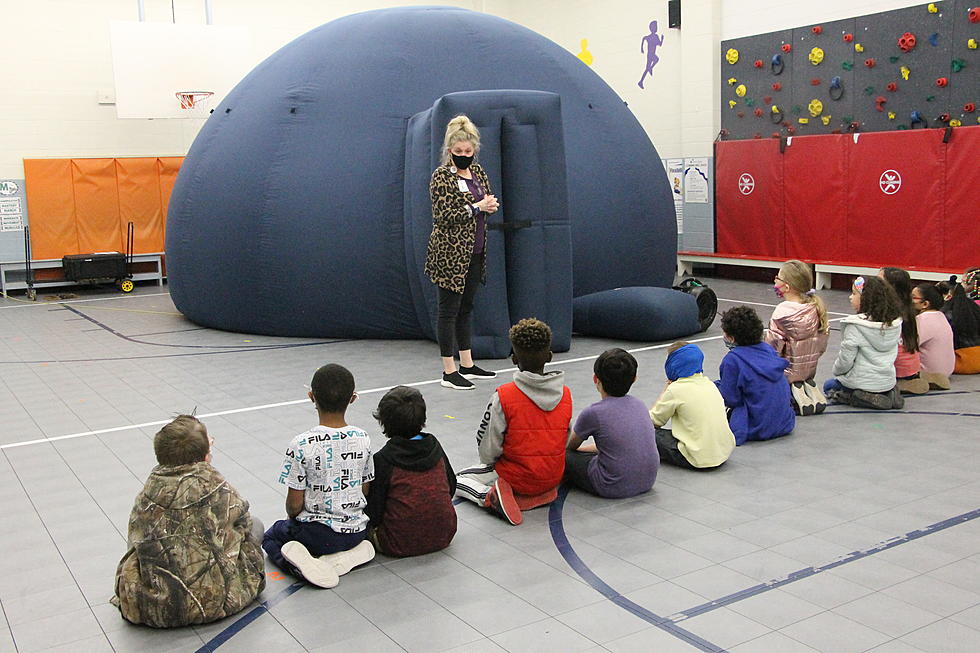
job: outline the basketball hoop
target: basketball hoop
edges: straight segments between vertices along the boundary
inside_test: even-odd
[[[175,95],[179,103],[179,108],[189,117],[207,117],[210,104],[214,92],[208,91],[187,91],[183,92],[176,92]]]

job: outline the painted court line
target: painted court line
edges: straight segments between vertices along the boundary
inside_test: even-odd
[[[267,612],[273,607],[302,588],[307,584],[303,580],[289,586],[269,599],[264,601],[234,622],[198,649],[196,653],[211,653],[238,633],[251,623]]]
[[[45,306],[49,307],[57,304],[70,303],[96,302],[101,301],[129,300],[146,297],[169,296],[169,292],[156,293],[110,297],[66,300],[59,300],[56,302],[29,302],[10,297],[6,298],[14,301],[25,302],[9,306],[0,306],[0,310],[17,308],[40,307]]]

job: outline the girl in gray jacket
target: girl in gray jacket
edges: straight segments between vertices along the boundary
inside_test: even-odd
[[[833,368],[834,377],[824,384],[824,393],[832,402],[879,409],[903,408],[904,403],[896,385],[895,364],[902,323],[897,297],[891,287],[880,279],[873,277],[857,277],[853,282],[850,303],[857,314],[841,320],[842,339],[839,352]]]

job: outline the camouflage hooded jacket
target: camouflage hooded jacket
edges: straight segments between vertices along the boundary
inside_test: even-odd
[[[128,525],[128,550],[117,567],[114,603],[127,621],[155,627],[174,627],[211,622],[238,612],[252,602],[265,585],[263,555],[260,546],[249,534],[252,524],[247,501],[207,462],[178,466],[158,466],[153,469],[142,491],[137,497]]]

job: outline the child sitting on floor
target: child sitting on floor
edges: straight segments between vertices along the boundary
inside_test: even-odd
[[[375,478],[371,483],[366,512],[369,518],[369,538],[376,549],[387,555],[398,557],[421,555],[443,549],[448,546],[457,530],[457,519],[452,500],[456,486],[456,477],[448,458],[434,435],[422,432],[426,419],[426,404],[420,392],[413,388],[398,385],[383,396],[374,415],[389,441],[374,456]]]
[[[516,526],[522,522],[521,511],[549,503],[557,496],[557,488],[563,476],[566,445],[572,411],[571,392],[564,384],[564,374],[560,371],[545,372],[544,367],[552,358],[551,346],[552,334],[549,326],[536,318],[526,318],[513,325],[509,332],[513,352],[512,361],[518,368],[513,381],[498,387],[492,396],[476,435],[481,465],[462,470],[457,476],[457,494],[497,513]]]
[[[858,313],[841,320],[842,332],[840,349],[833,368],[834,377],[825,383],[824,392],[832,402],[879,409],[898,409],[905,405],[896,383],[895,364],[901,332],[901,321],[897,300],[891,287],[876,277],[858,277],[853,282],[850,297],[851,306]]]
[[[919,339],[917,326],[916,313],[911,301],[912,287],[909,273],[901,268],[885,267],[879,270],[878,277],[886,282],[895,292],[902,324],[898,352],[895,363],[897,385],[900,392],[908,394],[923,394],[929,391],[929,382],[920,377],[921,361],[919,350]]]
[[[963,285],[955,281],[954,277],[948,282],[938,282],[937,287],[944,293],[945,301],[942,311],[949,321],[954,335],[954,353],[955,359],[954,374],[980,374],[980,306],[969,299]]]
[[[249,515],[248,504],[211,464],[211,440],[203,423],[191,415],[180,415],[157,433],[154,439],[154,450],[158,461],[137,498],[129,520],[128,550],[118,565],[112,602],[127,621],[159,628],[170,628],[212,622],[236,613],[249,605],[265,587],[265,575],[260,540],[263,525]]]
[[[774,280],[774,290],[783,300],[774,310],[762,339],[772,346],[777,353],[790,362],[785,374],[790,385],[792,399],[796,414],[801,416],[819,414],[827,407],[826,399],[814,380],[819,358],[826,350],[829,334],[829,325],[825,306],[813,287],[813,277],[810,266],[798,260],[790,260],[782,265]]]
[[[953,331],[948,321],[941,311],[943,300],[939,291],[933,284],[925,283],[914,287],[911,294],[912,305],[916,312],[917,329],[919,338],[920,367],[920,376],[929,383],[930,388],[950,390],[950,376],[953,372],[955,364]]]
[[[726,416],[724,402],[715,384],[703,375],[703,354],[697,346],[682,341],[674,343],[669,347],[665,367],[667,379],[666,387],[649,413],[656,430],[656,438],[661,462],[691,469],[701,470],[717,468],[728,460],[736,444]],[[661,428],[672,419],[672,429]]]
[[[778,356],[772,346],[761,341],[764,326],[754,309],[738,305],[722,314],[721,324],[726,345],[731,349],[720,364],[720,379],[716,382],[726,405],[730,410],[729,422],[738,446],[749,440],[765,440],[785,435],[791,432],[795,426],[795,416],[790,399],[790,387],[784,374],[788,362]]]
[[[565,478],[580,489],[607,498],[626,498],[649,491],[655,482],[660,462],[655,431],[642,401],[627,394],[636,379],[637,361],[632,355],[620,348],[604,351],[595,361],[593,380],[601,399],[584,410],[577,419],[568,440],[565,467]],[[593,444],[582,444],[591,436]]]
[[[329,364],[318,369],[314,375],[308,395],[316,407],[320,424],[294,438],[287,448],[279,482],[288,486],[286,502],[287,519],[275,522],[264,535],[262,544],[271,562],[288,573],[305,578],[310,583],[325,588],[337,586],[340,576],[374,558],[375,551],[370,542],[366,541],[368,519],[364,512],[369,485],[374,476],[369,435],[361,429],[347,424],[345,417],[347,406],[356,400],[354,377],[345,367]]]

